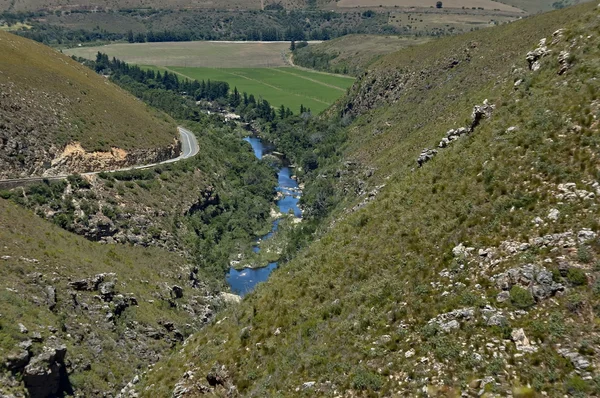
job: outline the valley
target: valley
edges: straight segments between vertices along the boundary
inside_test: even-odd
[[[103,4],[38,3],[24,0],[1,5],[8,9],[12,23],[33,24],[30,32],[0,33],[0,395],[12,398],[88,397],[394,397],[398,396],[581,397],[600,396],[600,82],[600,5],[514,1],[350,3],[299,2],[225,3],[220,10],[205,10],[209,4],[173,2],[163,9],[140,9],[136,1]],[[187,15],[186,28],[211,20],[203,31],[162,29]],[[121,21],[111,32],[102,27],[81,30],[70,22],[87,23]],[[281,29],[287,19],[305,22]],[[22,37],[32,35],[55,48]]]

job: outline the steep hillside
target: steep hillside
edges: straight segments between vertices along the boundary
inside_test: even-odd
[[[152,110],[105,79],[65,56],[43,45],[0,31],[0,102],[0,178],[35,175],[50,175],[78,171],[90,171],[91,164],[96,160],[106,168],[147,163],[177,156],[179,149],[178,136],[175,123],[164,115]],[[104,153],[90,154],[99,151]]]
[[[377,61],[357,83],[338,111],[346,121],[354,120],[348,129],[347,162],[319,175],[342,189],[350,184],[348,166],[375,171],[364,174],[363,196],[348,195],[335,212],[328,230],[237,307],[220,314],[211,326],[194,335],[182,349],[146,375],[139,390],[142,396],[233,396],[236,390],[243,396],[458,396],[462,394],[494,396],[596,396],[600,394],[598,321],[600,305],[598,219],[600,215],[598,169],[599,130],[600,16],[596,5],[584,5],[467,35],[445,39],[406,49]]]
[[[156,249],[100,245],[69,233],[40,219],[32,213],[0,198],[0,276],[0,299],[2,306],[0,321],[0,396],[21,396],[26,390],[31,397],[59,396],[76,391],[81,396],[92,397],[117,392],[166,353],[189,333],[203,324],[223,302],[213,291],[210,280],[185,260],[177,255]]]

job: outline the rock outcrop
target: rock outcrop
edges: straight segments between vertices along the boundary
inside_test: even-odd
[[[495,284],[498,289],[506,291],[510,290],[515,285],[528,289],[537,301],[545,299],[554,295],[558,292],[564,290],[564,285],[554,282],[552,273],[543,267],[532,264],[527,264],[520,267],[510,269],[504,273],[498,274],[489,279]]]
[[[68,349],[63,345],[58,345],[54,347],[44,347],[42,353],[34,357],[25,368],[23,374],[23,380],[31,398],[44,398],[57,396],[61,392],[64,387],[62,380],[66,378],[66,373],[64,360]]]

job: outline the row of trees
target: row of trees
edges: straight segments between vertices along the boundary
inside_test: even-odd
[[[178,95],[180,97],[188,97],[196,101],[204,100],[211,101],[218,101],[234,108],[244,116],[250,119],[260,118],[269,122],[274,121],[278,116],[281,120],[294,114],[290,109],[283,106],[276,111],[266,99],[257,98],[252,94],[240,93],[236,86],[231,90],[228,83],[221,81],[180,79],[177,74],[167,71],[162,72],[149,69],[143,69],[136,65],[131,65],[115,58],[110,59],[107,54],[98,52],[93,67],[96,72],[106,75],[110,75],[113,80],[127,85],[130,91],[135,91],[137,97],[149,96],[144,87],[150,90],[165,90]],[[164,110],[164,105],[156,105],[157,99],[152,98],[148,99],[158,107]],[[133,82],[142,84],[143,86],[132,86]],[[301,112],[311,112],[302,106]]]

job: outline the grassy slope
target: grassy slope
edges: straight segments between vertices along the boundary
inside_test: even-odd
[[[2,317],[0,321],[0,357],[4,358],[13,351],[17,343],[32,338],[19,332],[18,323],[24,324],[31,334],[39,331],[47,343],[53,334],[68,347],[67,359],[71,372],[70,380],[76,390],[89,397],[96,388],[103,391],[111,390],[111,384],[124,385],[132,378],[136,368],[147,365],[137,350],[144,349],[158,353],[170,346],[164,340],[153,340],[150,346],[122,338],[125,326],[132,327],[132,323],[139,322],[136,326],[150,326],[160,331],[157,321],[170,320],[179,328],[194,320],[181,308],[173,309],[158,297],[168,294],[168,286],[182,284],[181,275],[187,277],[189,271],[183,259],[173,253],[151,248],[139,248],[117,245],[101,245],[64,231],[11,202],[0,199],[0,254],[3,258],[0,270],[0,301],[2,305]],[[115,327],[103,321],[109,305],[94,299],[95,292],[76,292],[79,305],[89,304],[89,310],[72,304],[71,289],[67,286],[69,281],[92,277],[100,273],[116,273],[116,293],[135,296],[140,305],[126,309]],[[48,285],[56,288],[58,305],[53,312],[46,306],[44,289]],[[82,365],[87,362],[92,363],[91,370],[82,371]],[[35,343],[33,353],[40,351],[42,344]],[[3,386],[3,392],[8,393],[10,386]],[[57,329],[55,333],[50,332],[51,327]]]
[[[426,39],[411,38],[396,36],[356,35],[348,35],[318,44],[310,44],[306,48],[297,50],[299,53],[312,52],[319,54],[325,54],[333,58],[330,62],[330,71],[337,70],[342,72],[346,66],[348,73],[357,76],[371,63],[377,58],[382,56],[399,50],[406,47],[423,43]],[[300,65],[310,67],[313,65]]]
[[[489,303],[512,313],[514,306],[494,302],[497,291],[487,278],[508,268],[532,262],[556,268],[559,256],[597,278],[593,264],[598,252],[597,244],[575,250],[528,250],[488,271],[452,257],[452,248],[462,241],[478,249],[495,246],[508,239],[523,241],[533,237],[587,227],[597,229],[598,201],[561,201],[555,197],[557,183],[574,182],[581,188],[598,177],[595,151],[600,143],[597,121],[598,83],[591,78],[598,73],[598,11],[587,5],[460,37],[449,38],[395,53],[377,62],[349,96],[349,102],[363,113],[350,128],[349,157],[378,168],[372,185],[385,181],[387,185],[375,201],[362,210],[340,218],[331,230],[246,299],[240,308],[221,315],[221,321],[196,335],[183,352],[177,354],[150,375],[147,383],[155,385],[151,396],[167,396],[190,362],[200,381],[217,362],[225,365],[233,381],[245,395],[315,396],[313,390],[295,391],[305,381],[333,382],[337,390],[362,389],[411,397],[430,383],[447,387],[429,390],[452,395],[467,388],[469,381],[491,375],[498,384],[485,387],[502,395],[515,386],[526,384],[560,397],[567,391],[578,397],[598,393],[595,380],[584,382],[574,374],[572,365],[555,351],[558,343],[597,359],[595,351],[584,348],[598,344],[596,307],[599,299],[589,286],[577,287],[557,276],[568,287],[566,295],[537,304],[526,315],[509,321],[508,329],[488,327],[478,322],[464,322],[461,329],[445,335],[424,327],[430,318],[450,310]],[[466,125],[472,106],[487,98],[498,107],[493,117],[470,136],[442,151],[433,161],[412,172],[421,148],[436,145],[448,129]],[[544,68],[535,74],[528,71],[524,56],[553,31],[564,26],[570,27],[553,55],[543,60]],[[506,334],[520,326],[541,347],[537,353],[519,356]],[[578,45],[572,49],[575,67],[564,76],[557,76],[556,54],[574,38]],[[558,221],[535,228],[531,222],[535,216],[545,217],[553,206],[562,212]],[[402,94],[395,96],[389,84],[400,71],[406,80]],[[456,273],[453,285],[439,274],[444,268]],[[371,96],[373,111],[366,110],[364,99]],[[507,349],[498,356],[495,348],[499,341]],[[569,132],[573,124],[582,126],[581,134]],[[448,68],[448,60],[461,59],[459,66]],[[525,79],[517,91],[512,87],[515,79]],[[384,334],[392,337],[390,343],[377,343]],[[412,348],[417,352],[413,359],[403,355]],[[517,132],[504,133],[509,126],[518,126]],[[482,359],[473,360],[472,352],[478,352]],[[465,60],[466,51],[470,51],[470,62]]]
[[[71,141],[79,141],[86,150],[107,149],[112,146],[128,149],[149,148],[170,145],[177,134],[173,121],[154,111],[103,78],[67,57],[43,45],[0,31],[0,53],[4,54],[0,60],[0,84],[7,84],[8,101],[17,103],[22,107],[18,110],[9,107],[5,109],[5,117],[10,122],[9,127],[27,126],[28,130],[40,134],[40,138],[47,145],[63,145]],[[52,120],[53,115],[59,115],[57,125]]]

